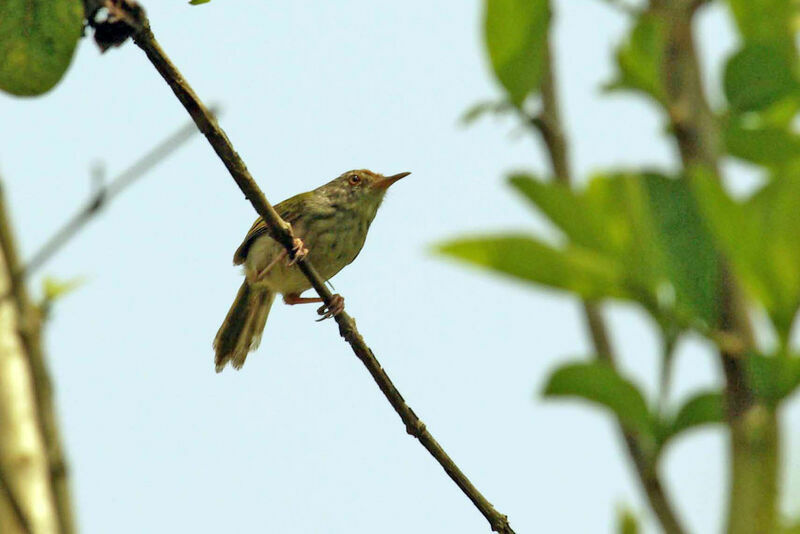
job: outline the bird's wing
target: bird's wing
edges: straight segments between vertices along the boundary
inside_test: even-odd
[[[275,208],[281,218],[290,224],[294,224],[301,214],[308,199],[309,193],[302,193],[283,201],[276,205]],[[234,265],[239,265],[245,262],[250,247],[256,238],[262,235],[269,235],[269,230],[263,218],[258,217],[246,235],[243,241],[236,251],[233,260]]]

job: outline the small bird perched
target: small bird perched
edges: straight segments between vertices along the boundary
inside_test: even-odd
[[[216,372],[221,372],[229,360],[236,369],[241,368],[249,351],[257,349],[275,295],[280,293],[285,303],[291,305],[305,303],[322,302],[319,297],[300,297],[301,293],[310,288],[311,284],[294,262],[297,257],[306,256],[325,280],[329,279],[354,260],[362,249],[369,228],[389,186],[411,173],[405,172],[386,177],[368,170],[349,171],[317,189],[291,197],[275,206],[276,212],[291,225],[295,237],[294,259],[289,260],[286,249],[269,235],[267,226],[259,216],[233,256],[234,265],[244,265],[245,278],[233,303],[214,340]],[[330,308],[323,306],[317,311],[324,319],[336,315],[344,310],[344,299],[336,293]]]

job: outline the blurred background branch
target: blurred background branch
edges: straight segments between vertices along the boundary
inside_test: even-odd
[[[44,264],[77,234],[77,232],[117,196],[179,148],[198,132],[193,122],[189,122],[162,141],[105,185],[102,174],[94,176],[92,181],[93,191],[86,203],[46,241],[16,273],[16,278],[23,281]],[[213,103],[208,111],[215,116],[219,113],[219,107]]]
[[[560,115],[557,83],[554,66],[554,58],[550,35],[548,34],[542,68],[543,74],[541,88],[541,109],[539,114],[528,121],[541,136],[550,162],[552,172],[556,181],[568,187],[573,183],[572,173],[569,158],[569,148]],[[638,435],[627,429],[618,418],[617,425],[637,474],[642,488],[652,509],[666,534],[681,534],[685,532],[657,470],[655,458],[648,454],[646,445],[642,443]],[[614,368],[616,364],[616,357],[610,339],[607,326],[599,304],[588,300],[583,300],[582,307],[596,358]]]
[[[0,183],[0,253],[2,257],[2,269],[0,273],[0,287],[9,292],[13,298],[0,300],[0,465],[9,489],[7,493],[16,497],[16,502],[7,504],[8,508],[19,511],[16,515],[27,518],[27,523],[17,521],[1,525],[10,533],[18,532],[71,534],[75,531],[65,461],[57,424],[51,384],[41,346],[41,324],[38,311],[29,299],[24,284],[15,280],[12,274],[20,267],[3,190]]]
[[[0,409],[17,416],[0,417],[8,426],[16,421],[16,427],[0,428],[0,439],[7,440],[1,448],[5,454],[0,456],[7,506],[18,519],[7,525],[0,523],[11,532],[57,532],[61,534],[72,534],[76,531],[73,517],[66,462],[57,422],[52,383],[41,344],[42,311],[32,302],[25,287],[26,280],[75,236],[109,202],[189,140],[198,131],[193,123],[189,123],[165,139],[106,185],[94,178],[94,191],[86,204],[49,239],[24,265],[19,261],[5,199],[0,184],[0,246],[8,279],[0,306],[7,306],[8,321],[16,323],[14,334],[18,336],[19,350],[12,350],[10,338],[5,341],[8,351],[0,351],[4,365],[0,364],[0,381],[7,380],[15,385],[2,388],[8,392]],[[36,446],[30,435],[31,426],[25,423],[35,422],[43,448],[41,461],[46,463],[47,480],[39,480],[32,474],[37,462]],[[49,501],[45,493],[52,494],[53,515],[49,519],[46,512]],[[15,357],[24,361],[24,365],[14,361]],[[22,416],[33,416],[33,420],[25,420]],[[25,491],[30,485],[37,489]],[[22,377],[30,372],[30,379]],[[212,113],[218,112],[214,105]],[[32,467],[17,467],[28,464]]]

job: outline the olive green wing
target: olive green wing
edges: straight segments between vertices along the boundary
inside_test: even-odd
[[[275,208],[281,218],[290,224],[294,224],[298,219],[304,208],[309,197],[312,193],[309,192],[296,195],[277,204]],[[269,235],[268,227],[262,218],[258,217],[253,224],[241,244],[237,249],[234,255],[233,261],[234,265],[239,265],[244,263],[246,259],[248,251],[254,240],[263,235]]]

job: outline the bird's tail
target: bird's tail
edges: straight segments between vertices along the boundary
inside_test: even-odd
[[[238,369],[242,367],[248,353],[258,347],[270,309],[275,297],[275,293],[265,289],[251,287],[248,282],[244,281],[213,342],[213,347],[215,351],[216,372],[220,372],[230,360],[234,368]]]

